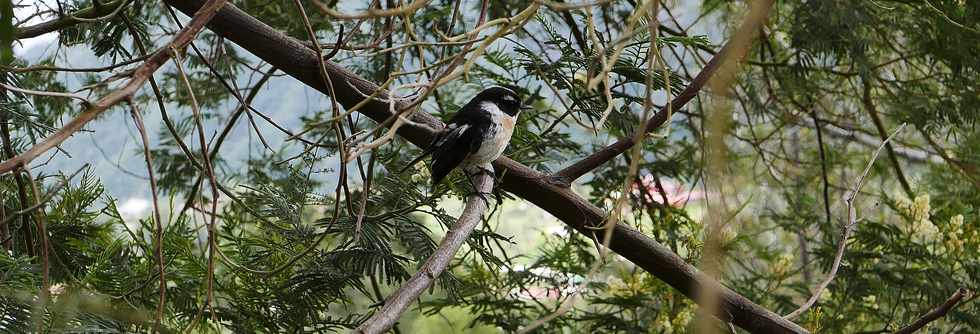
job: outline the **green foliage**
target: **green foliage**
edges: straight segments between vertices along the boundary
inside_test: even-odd
[[[886,133],[907,122],[911,126],[892,143],[910,191],[901,189],[888,151],[881,154],[856,202],[858,218],[839,272],[817,303],[796,322],[817,333],[891,332],[944,301],[956,287],[980,288],[980,191],[980,135],[976,128],[980,105],[980,2],[935,0],[924,2],[880,1],[860,2],[778,1],[731,87],[708,86],[687,105],[673,109],[668,124],[643,140],[639,156],[616,156],[576,182],[572,189],[607,212],[622,198],[627,206],[620,221],[656,240],[693,265],[720,262],[720,282],[778,315],[796,310],[829,271],[840,243],[840,223],[847,217],[839,200],[853,185],[881,138],[870,112],[874,111]],[[345,118],[313,90],[298,96],[270,83],[252,106],[271,118],[261,121],[253,111],[231,118],[240,103],[219,77],[244,96],[269,66],[214,32],[204,31],[182,57],[190,91],[171,62],[155,74],[162,96],[145,87],[131,101],[149,115],[162,97],[174,130],[148,122],[161,221],[149,210],[132,214],[88,167],[72,179],[56,166],[65,159],[92,162],[91,152],[54,152],[35,160],[30,173],[0,175],[0,220],[7,216],[11,248],[0,253],[0,332],[150,332],[156,328],[160,273],[156,252],[161,249],[166,298],[160,332],[345,332],[363,322],[433,254],[442,235],[455,223],[460,200],[473,191],[466,177],[457,172],[433,190],[423,163],[396,175],[419,151],[399,137],[342,166],[340,149],[365,138],[380,138],[386,130],[356,112]],[[663,30],[651,37],[649,16],[639,19],[632,35],[622,38],[636,5],[626,0],[562,13],[543,6],[530,22],[490,44],[466,75],[439,88],[419,108],[445,120],[485,85],[512,86],[534,110],[522,113],[506,156],[547,174],[634,132],[643,119],[685,88],[725,39],[745,14],[744,1],[701,1],[701,18],[669,19],[683,3],[657,14]],[[572,231],[512,194],[502,193],[503,203],[490,198],[491,210],[451,264],[399,324],[400,331],[513,332],[554,314],[536,332],[684,333],[705,326],[727,330],[727,324],[696,318],[696,303],[650,273],[613,254],[600,258],[597,235]],[[446,38],[474,29],[480,3],[462,1],[457,22],[451,23],[456,1],[437,1],[415,12],[363,20],[341,20],[319,12],[319,2],[301,1],[326,53],[340,36],[346,47],[330,60],[378,83],[395,74],[396,95],[410,101],[415,89],[446,72],[457,52],[476,49]],[[40,70],[38,66],[75,67],[78,51],[93,55],[104,66],[135,59],[137,39],[151,52],[165,47],[178,25],[157,1],[129,1],[119,14],[65,26],[58,31],[58,44],[38,59],[10,59],[13,27],[5,6],[0,31],[4,84],[37,91],[70,92],[93,98],[112,92],[137,64],[87,73]],[[12,132],[3,138],[13,152],[23,152],[78,115],[82,107],[74,100],[4,91],[0,114]],[[290,36],[310,40],[295,2],[235,2],[236,6]],[[980,306],[969,298],[930,328],[932,332],[973,333],[980,325]],[[218,190],[211,189],[191,108],[191,90],[200,106]],[[705,149],[712,116],[727,120],[722,162]],[[487,21],[514,15],[531,2],[489,2]],[[252,147],[218,147],[218,136],[229,123],[232,136],[249,136]],[[344,12],[367,9],[367,3],[327,1],[325,6]],[[705,260],[708,240],[720,240],[721,258]],[[97,5],[87,0],[60,4],[66,13]],[[46,224],[49,255],[41,258],[40,223]],[[707,225],[714,220],[729,224],[708,238]],[[309,110],[292,115],[295,100],[307,98]],[[144,197],[149,186],[141,182],[131,187]],[[492,26],[472,38],[489,36],[502,26]],[[590,88],[591,79],[604,74],[608,80]],[[708,166],[725,175],[720,186]],[[45,287],[42,269],[46,262],[51,272]],[[128,152],[142,162],[142,148]],[[636,158],[637,176],[627,169]],[[17,213],[36,204],[40,210]]]

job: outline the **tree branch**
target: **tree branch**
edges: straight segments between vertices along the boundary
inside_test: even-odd
[[[723,64],[730,61],[740,61],[745,56],[754,37],[767,16],[773,2],[772,0],[759,1],[751,9],[746,18],[730,40],[725,45],[705,66],[685,89],[647,121],[646,126],[635,131],[651,132],[662,126],[669,120],[671,113],[680,109],[696,96]],[[620,139],[616,142],[578,161],[555,173],[551,176],[550,181],[555,184],[567,187],[578,178],[621,154],[636,144],[634,140],[637,136],[632,135]]]
[[[117,103],[128,100],[152,75],[156,70],[169,60],[172,54],[170,49],[181,49],[191,42],[208,21],[210,21],[227,0],[209,0],[201,7],[201,10],[192,12],[193,18],[190,24],[179,32],[166,47],[156,52],[141,66],[135,70],[131,79],[122,87],[106,95],[89,105],[87,109],[41,142],[22,153],[0,163],[0,175],[7,173],[21,166],[25,166],[37,157],[52,148],[57,146],[82,128],[86,124]]]
[[[9,125],[10,120],[6,112],[0,112],[0,143],[2,143],[3,154],[0,154],[0,157],[6,156],[12,158],[17,155],[13,147],[11,133]],[[31,232],[30,225],[31,220],[29,215],[25,215],[21,217],[21,228],[24,240],[25,250],[25,254],[29,256],[34,256],[34,248],[33,236]],[[18,205],[23,209],[29,206],[27,199],[26,184],[20,172],[13,175],[17,189],[17,193]],[[6,103],[6,92],[0,91],[0,99]],[[8,223],[4,220],[3,224]],[[11,218],[5,218],[6,221]]]
[[[383,307],[352,332],[357,333],[385,333],[392,327],[409,305],[419,297],[448,266],[461,246],[469,236],[480,221],[487,207],[485,200],[480,193],[490,193],[493,185],[493,179],[485,173],[481,173],[474,176],[473,180],[476,188],[476,193],[469,195],[464,209],[457,221],[450,229],[433,253],[412,277],[387,298]]]
[[[952,294],[943,304],[923,315],[913,323],[903,327],[893,334],[909,334],[913,333],[935,320],[944,316],[956,306],[969,292],[966,288],[960,288]]]
[[[882,140],[887,137],[887,132],[884,127],[883,123],[878,114],[877,109],[872,99],[871,92],[872,87],[870,83],[863,81],[862,101],[869,114],[878,133]],[[914,198],[915,196],[896,156],[895,150],[892,144],[886,141],[886,147],[889,160],[894,168],[897,180],[909,198]]]
[[[319,62],[314,51],[304,47],[302,43],[268,26],[231,5],[227,5],[208,25],[210,29],[311,87],[325,93],[329,91],[323,84],[319,72]],[[503,156],[493,164],[499,175],[504,175],[501,187],[537,205],[580,232],[591,234],[606,216],[603,211],[565,187],[557,186],[547,181],[548,176]],[[612,232],[611,249],[664,281],[689,297],[693,297],[702,284],[718,284],[662,245],[625,224],[617,224]],[[716,316],[724,321],[730,321],[752,333],[808,333],[805,329],[767,310],[729,289],[721,287],[721,303]],[[325,67],[333,82],[337,101],[347,109],[364,102],[359,112],[381,123],[392,115],[386,102],[387,94],[379,92],[376,99],[365,100],[361,93],[369,94],[378,90],[378,86],[330,62],[325,62]],[[411,113],[411,123],[403,125],[398,131],[399,135],[416,145],[423,146],[428,144],[442,124],[437,118],[425,113]],[[170,5],[185,13],[193,13],[201,4],[202,0],[164,0]]]

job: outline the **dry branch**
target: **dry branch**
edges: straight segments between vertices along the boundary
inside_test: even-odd
[[[329,91],[323,85],[316,53],[298,41],[268,26],[231,5],[227,5],[207,26],[215,32],[304,83],[324,93]],[[548,176],[502,156],[493,166],[503,176],[501,187],[547,211],[570,226],[584,233],[591,233],[605,218],[605,212],[565,187],[557,186],[547,181]],[[613,230],[611,249],[654,275],[689,297],[693,297],[701,284],[718,284],[697,270],[667,248],[629,226],[618,224]],[[716,316],[724,321],[730,321],[752,333],[808,333],[805,329],[767,310],[729,289],[721,287],[721,304]],[[387,95],[380,91],[377,99],[365,100],[360,92],[378,92],[378,86],[328,61],[324,66],[334,83],[337,101],[348,109],[363,102],[360,112],[378,122],[383,122],[392,115],[385,101]],[[425,113],[411,113],[412,123],[399,128],[398,134],[416,145],[427,145],[442,124],[437,118]],[[192,13],[203,4],[201,0],[166,0],[166,3],[185,13]]]
[[[493,179],[483,172],[474,176],[473,180],[478,193],[471,194],[468,198],[464,209],[457,221],[450,229],[433,253],[412,277],[390,296],[386,300],[384,306],[376,312],[359,327],[352,332],[356,333],[383,333],[391,329],[408,306],[419,297],[448,266],[461,246],[466,240],[480,221],[487,207],[485,200],[479,193],[488,193],[492,190]]]

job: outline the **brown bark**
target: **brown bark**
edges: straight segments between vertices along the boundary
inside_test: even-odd
[[[320,65],[315,53],[300,42],[268,26],[231,5],[226,5],[208,25],[210,29],[306,84],[326,94],[329,90],[320,77]],[[581,232],[590,234],[597,231],[592,228],[604,221],[605,213],[567,188],[548,182],[548,176],[503,156],[494,163],[495,171],[504,176],[501,186],[516,195],[535,204]],[[662,245],[629,226],[619,224],[613,230],[611,249],[659,278],[692,299],[702,284],[718,284]],[[715,316],[724,321],[729,321],[753,333],[808,333],[805,329],[767,310],[724,286],[720,290],[721,306]],[[379,89],[376,85],[330,62],[326,62],[325,68],[333,83],[337,101],[345,107],[351,107],[364,100],[360,93],[369,94]],[[427,145],[433,136],[435,129],[444,126],[438,119],[426,113],[412,113],[412,121],[422,126],[406,125],[401,127],[397,134],[417,145]],[[391,115],[387,104],[379,101],[369,101],[359,112],[381,123]],[[185,13],[193,13],[201,4],[202,0],[164,0],[170,5]]]
[[[910,334],[915,332],[922,328],[931,322],[944,316],[958,304],[965,296],[969,294],[968,289],[960,288],[941,305],[922,316],[912,323],[893,333],[896,334]]]

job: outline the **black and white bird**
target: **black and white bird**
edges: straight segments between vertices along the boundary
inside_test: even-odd
[[[454,168],[459,167],[466,171],[473,170],[493,173],[490,163],[498,158],[506,148],[511,138],[519,113],[529,108],[523,106],[518,94],[507,88],[494,86],[480,92],[457,112],[424,150],[421,155],[404,167],[403,171],[427,156],[432,154],[431,175],[433,187],[445,178]]]

